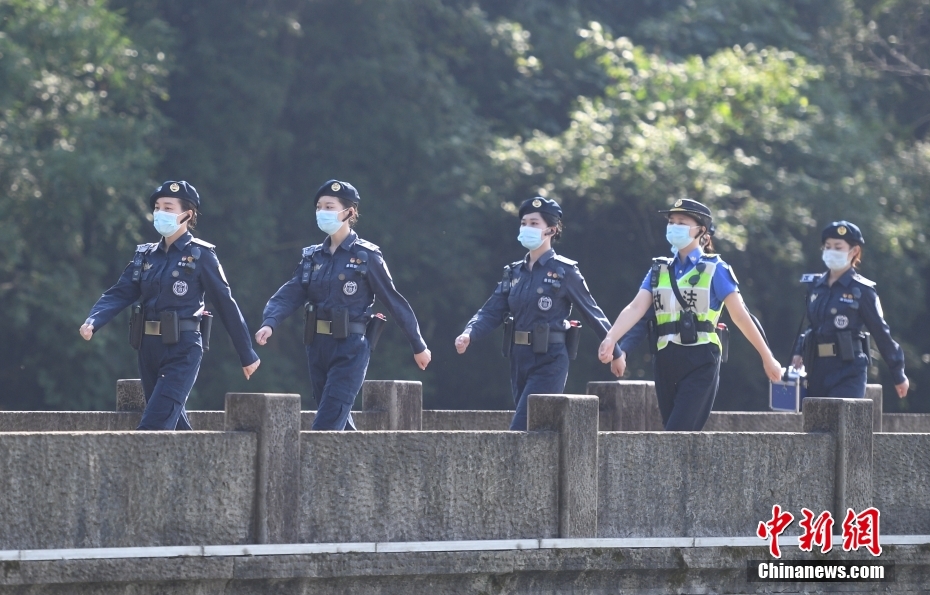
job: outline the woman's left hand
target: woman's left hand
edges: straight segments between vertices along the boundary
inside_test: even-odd
[[[621,378],[624,376],[626,368],[626,353],[621,351],[621,356],[613,360],[610,365],[611,371],[616,377]]]
[[[906,398],[909,388],[909,381],[906,376],[903,382],[895,386],[897,394],[898,394],[899,398]]]
[[[425,349],[424,351],[414,355],[414,359],[416,363],[421,370],[425,370],[430,362],[431,360],[431,353],[429,349]]]
[[[248,366],[243,367],[243,371],[247,381],[253,373],[257,370],[260,364],[261,360],[259,359],[252,364]]]
[[[775,357],[770,355],[769,357],[764,360],[764,367],[766,375],[772,382],[776,382],[780,380],[782,376],[783,370],[779,362]]]

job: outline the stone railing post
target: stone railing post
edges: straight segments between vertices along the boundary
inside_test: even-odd
[[[141,412],[145,410],[146,403],[140,379],[118,379],[116,386],[116,411],[133,412]]]
[[[255,512],[253,516],[253,533],[258,543],[295,543],[299,540],[300,437],[301,425],[300,396],[292,394],[267,394],[227,393],[225,403],[225,430],[255,432],[258,436],[256,467]]]
[[[528,431],[553,431],[559,433],[559,537],[564,538],[597,537],[598,453],[598,397],[582,395],[530,395],[528,405]]]
[[[872,401],[868,399],[806,398],[803,402],[804,432],[825,432],[835,436],[836,454],[833,515],[835,523],[842,523],[847,507],[859,512],[871,506],[872,498],[872,464],[873,426]]]
[[[882,422],[883,418],[883,390],[881,384],[867,384],[865,394],[865,398],[871,400],[873,404],[873,432],[881,433],[883,430]]]
[[[403,430],[411,430],[418,431],[422,429],[422,413],[423,409],[422,390],[422,383],[418,381],[368,380],[363,383],[362,398],[362,412],[385,412],[386,426],[372,429],[390,430],[394,431]]]
[[[587,393],[599,397],[599,431],[659,431],[663,429],[654,388],[654,383],[650,381],[602,381],[587,383]]]

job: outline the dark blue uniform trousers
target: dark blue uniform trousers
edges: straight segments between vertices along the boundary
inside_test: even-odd
[[[817,357],[813,363],[808,378],[807,397],[854,398],[864,398],[866,388],[868,368],[868,356],[860,352],[853,361],[845,362],[838,356],[821,358]]]
[[[138,363],[146,404],[138,430],[192,430],[185,408],[186,401],[198,375],[203,354],[201,335],[198,331],[182,331],[178,344],[164,345],[161,336],[144,335],[138,354]]]
[[[314,398],[318,407],[312,430],[356,430],[351,414],[351,408],[363,384],[370,358],[370,349],[366,338],[362,335],[352,333],[345,339],[335,339],[330,335],[317,334],[311,344],[306,347],[310,375]]]
[[[509,429],[516,431],[527,431],[528,396],[532,394],[560,394],[564,392],[569,368],[569,361],[565,343],[551,343],[546,354],[534,354],[531,346],[514,345],[511,356],[511,381],[516,410]]]
[[[712,344],[686,346],[670,343],[665,348],[661,349],[655,357],[654,371],[656,392],[665,430],[670,431],[701,431],[709,416],[718,390],[720,361],[719,349]]]

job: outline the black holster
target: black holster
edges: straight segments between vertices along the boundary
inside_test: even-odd
[[[872,359],[870,333],[866,332],[861,335],[860,339],[862,344],[862,351],[867,355],[869,365],[873,364],[872,363]]]
[[[160,321],[161,335],[163,344],[169,345],[178,344],[180,337],[180,318],[177,311],[165,311],[160,314]]]
[[[513,346],[514,326],[514,317],[509,313],[505,315],[503,323],[503,339],[501,353],[503,357],[508,358],[511,356]]]
[[[809,373],[818,355],[815,335],[812,329],[809,329],[802,334],[801,341],[802,345],[801,356]]]
[[[570,321],[570,326],[566,332],[566,349],[570,360],[575,360],[577,357],[580,339],[582,324],[578,321]]]
[[[728,360],[729,331],[726,325],[722,323],[717,325],[716,331],[720,345],[721,350],[720,357],[720,362],[725,364]]]
[[[548,352],[549,340],[549,325],[544,323],[534,325],[531,341],[533,354],[544,354]]]
[[[366,326],[366,331],[365,336],[369,345],[370,351],[374,351],[378,343],[380,337],[385,327],[386,317],[381,313],[377,313],[371,317]]]
[[[313,343],[317,329],[317,314],[315,305],[308,302],[305,305],[305,321],[303,337],[303,341],[305,345],[309,345]]]
[[[201,315],[200,328],[202,344],[204,352],[209,351],[210,347],[210,339],[212,331],[213,316],[210,312],[206,311]]]
[[[344,308],[337,308],[332,310],[332,322],[331,331],[333,339],[347,339],[349,332],[349,328],[348,309]]]
[[[132,306],[130,318],[129,331],[129,342],[132,347],[137,350],[140,348],[144,331],[144,307],[142,303],[137,303]]]
[[[847,362],[853,361],[855,358],[855,353],[853,343],[852,332],[847,330],[848,331],[838,331],[836,335],[837,337],[837,351],[842,361]]]
[[[689,345],[697,343],[698,339],[697,324],[697,316],[695,312],[691,311],[681,311],[678,326],[680,340],[683,345]]]

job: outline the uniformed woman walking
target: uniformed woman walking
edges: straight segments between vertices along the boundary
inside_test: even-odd
[[[622,311],[599,348],[599,359],[609,361],[619,339],[623,338],[621,362],[625,370],[627,353],[642,339],[646,329],[645,316],[652,329],[650,341],[654,341],[654,366],[655,386],[665,429],[671,431],[700,431],[708,418],[718,390],[721,346],[716,329],[723,306],[727,307],[733,321],[759,353],[767,376],[775,382],[781,377],[782,370],[753,321],[742,300],[735,275],[729,265],[712,252],[713,219],[708,206],[693,200],[680,198],[670,210],[659,212],[667,215],[667,238],[676,256],[672,258],[656,258],[633,301]]]
[[[517,239],[529,252],[524,258],[504,267],[504,277],[482,308],[475,314],[455,341],[457,353],[464,353],[472,340],[480,340],[504,322],[513,328],[505,329],[505,352],[509,352],[511,363],[511,384],[516,410],[510,426],[510,430],[523,431],[527,429],[527,401],[530,394],[556,394],[564,392],[569,366],[569,356],[566,339],[572,305],[578,306],[585,320],[601,338],[607,334],[609,322],[591,295],[575,261],[556,254],[551,247],[552,241],[560,239],[562,231],[562,210],[556,201],[539,197],[525,200],[519,209],[520,231]],[[623,375],[617,360],[611,367],[616,376]],[[618,347],[614,352],[618,358],[621,352]]]
[[[184,406],[199,372],[204,349],[200,325],[204,324],[205,294],[213,304],[232,340],[247,379],[258,369],[260,360],[252,348],[249,331],[231,292],[213,245],[190,235],[196,224],[201,201],[196,189],[185,181],[166,181],[154,191],[149,201],[154,213],[154,226],[162,237],[159,242],[139,245],[134,256],[117,283],[98,300],[79,332],[86,341],[128,305],[138,302],[133,308],[131,341],[138,350],[138,363],[146,404],[138,430],[191,430]]]
[[[292,277],[269,300],[264,310],[263,325],[256,334],[258,345],[265,345],[278,324],[300,307],[306,305],[309,325],[304,334],[313,394],[318,406],[312,430],[356,429],[350,411],[364,380],[370,357],[370,343],[365,334],[379,323],[372,315],[372,307],[377,296],[397,321],[412,347],[415,363],[424,371],[432,358],[420,331],[415,314],[407,301],[397,290],[378,246],[360,238],[353,229],[359,215],[359,193],[350,183],[331,179],[320,187],[315,196],[317,226],[329,236],[320,244],[304,248],[301,260]]]
[[[822,258],[829,271],[819,274],[804,275],[801,281],[808,284],[806,304],[809,329],[795,347],[793,362],[795,369],[807,363],[808,397],[860,398],[865,396],[869,358],[867,337],[863,333],[863,327],[870,332],[892,373],[898,396],[902,398],[907,395],[909,382],[904,372],[905,361],[902,349],[892,338],[889,327],[883,318],[882,308],[873,282],[860,275],[856,270],[862,258],[863,235],[858,227],[846,221],[838,221],[830,224],[822,232]]]

